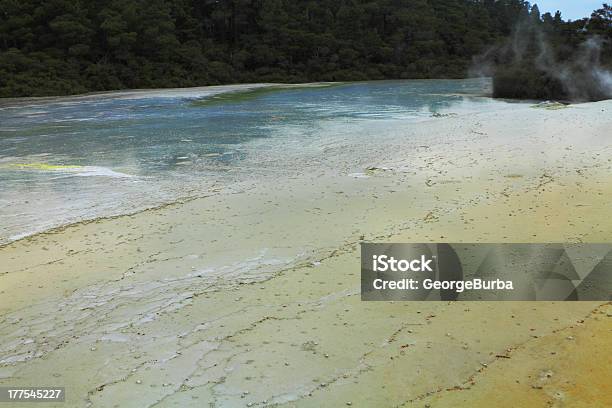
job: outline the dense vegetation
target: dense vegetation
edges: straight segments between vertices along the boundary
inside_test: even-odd
[[[519,18],[513,34],[505,43],[491,50],[487,56],[487,62],[492,62],[493,90],[496,97],[539,99],[552,99],[574,101],[598,100],[612,98],[612,20],[612,7],[604,3],[602,8],[594,12],[589,19],[584,19],[573,22],[563,22],[558,14],[553,17],[549,14],[540,16],[537,5]]]
[[[4,0],[0,0],[0,96],[54,95],[129,88],[178,87],[240,82],[293,82],[409,78],[465,77],[475,56],[511,37],[518,22],[526,18],[536,19],[547,30],[571,37],[574,45],[574,26],[548,14],[541,16],[522,0]],[[496,59],[510,58],[502,53],[495,53]]]

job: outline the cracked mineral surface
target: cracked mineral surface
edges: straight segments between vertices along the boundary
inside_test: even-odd
[[[80,223],[13,242],[0,248],[0,385],[54,385],[67,387],[65,407],[219,407],[270,406],[439,407],[590,406],[610,406],[611,306],[594,302],[436,303],[360,302],[359,242],[609,242],[611,238],[612,101],[567,107],[561,111],[542,110],[520,105],[498,112],[437,118],[400,130],[406,139],[383,138],[376,149],[384,154],[385,162],[355,163],[345,157],[358,146],[338,146],[322,152],[320,170],[211,191],[211,195],[130,215]]]

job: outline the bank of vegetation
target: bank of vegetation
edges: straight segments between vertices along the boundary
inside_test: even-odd
[[[544,30],[554,32],[554,41],[573,48],[584,36],[575,32],[583,26],[583,22],[565,23],[560,15],[540,14],[536,7],[520,0],[111,0],[0,0],[0,97],[57,95],[131,88],[183,87],[246,82],[284,82],[337,81],[418,78],[459,78],[467,75],[475,57],[503,44],[515,34],[517,23],[525,18],[538,19]],[[500,72],[500,77],[529,75],[521,65],[516,71]],[[589,27],[610,34],[610,11],[608,7],[607,28],[592,22]],[[537,86],[547,79],[528,79]],[[497,53],[498,62],[506,57]]]

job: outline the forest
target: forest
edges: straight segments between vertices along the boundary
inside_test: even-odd
[[[338,81],[421,78],[461,78],[474,73],[474,67],[493,65],[488,74],[498,77],[496,88],[500,96],[524,97],[528,90],[506,89],[516,76],[524,78],[529,86],[554,88],[560,86],[544,72],[531,78],[540,50],[527,44],[518,64],[516,50],[510,52],[508,45],[524,34],[525,39],[546,37],[556,58],[569,59],[589,37],[598,36],[604,58],[600,63],[609,66],[612,11],[606,4],[589,19],[567,22],[560,14],[540,13],[538,7],[522,0],[45,0],[0,0],[0,97],[61,95],[122,89],[202,86],[228,83]]]
[[[484,55],[476,57],[476,61],[481,61],[486,73],[493,78],[493,96],[508,98],[556,100],[565,101],[594,101],[612,98],[612,7],[604,3],[602,8],[594,11],[590,17],[572,22],[563,22],[559,15],[552,16],[548,14],[540,15],[536,5],[532,7],[529,14],[525,13],[518,21],[511,36],[505,41],[488,50]]]

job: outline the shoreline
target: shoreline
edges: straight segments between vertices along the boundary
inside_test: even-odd
[[[10,237],[5,241],[0,241],[0,251],[4,248],[28,239],[34,239],[39,236],[58,234],[63,232],[71,228],[104,221],[118,219],[124,217],[131,217],[145,212],[160,210],[167,207],[184,204],[190,201],[198,199],[203,199],[214,195],[215,190],[210,190],[213,194],[197,196],[191,196],[179,197],[169,202],[141,209],[137,209],[132,212],[122,213],[114,215],[100,216],[98,217],[85,219],[60,225],[36,232],[22,234],[16,238]]]
[[[612,240],[612,221],[607,216],[612,190],[609,153],[612,147],[606,137],[612,119],[600,113],[612,109],[612,101],[568,107],[560,112],[520,106],[506,111],[438,118],[405,127],[406,142],[382,139],[374,154],[390,153],[381,162],[349,163],[335,171],[320,170],[264,182],[235,194],[218,194],[132,215],[68,226],[60,231],[32,236],[0,248],[2,297],[0,385],[53,379],[72,388],[65,406],[107,406],[112,399],[124,406],[163,406],[211,403],[222,406],[247,405],[321,406],[321,402],[336,404],[401,405],[421,395],[462,385],[486,365],[491,369],[526,354],[522,351],[508,359],[495,357],[509,348],[541,339],[562,339],[559,331],[574,325],[579,336],[588,336],[592,326],[577,323],[597,309],[608,313],[597,317],[609,319],[607,302],[519,302],[439,303],[360,302],[359,297],[359,241],[420,242],[602,242]],[[360,165],[364,178],[349,177]],[[78,370],[69,364],[76,358],[84,363]],[[560,358],[570,351],[554,349]],[[336,155],[323,156],[322,160],[335,161]],[[531,372],[518,374],[523,383]],[[575,382],[584,380],[566,373]],[[442,399],[439,406],[453,406]]]
[[[355,81],[322,81],[300,82],[244,82],[210,85],[205,85],[189,87],[147,88],[122,89],[103,91],[95,91],[77,94],[45,96],[15,97],[8,97],[0,98],[0,108],[3,108],[3,102],[10,102],[22,100],[51,101],[58,99],[86,99],[90,97],[120,95],[135,95],[147,93],[183,93],[191,91],[198,91],[211,90],[219,88],[228,88],[247,89],[259,87],[278,86],[297,87],[324,84],[337,84],[354,83],[377,82],[410,81],[459,81],[488,78],[479,76],[475,77],[466,76],[461,78],[405,78],[383,79],[370,79]]]
[[[263,82],[259,83],[241,83],[217,85],[207,85],[194,87],[174,88],[148,88],[126,89],[106,91],[97,91],[79,94],[49,96],[31,97],[0,98],[0,109],[12,108],[23,106],[35,106],[40,103],[69,102],[78,102],[93,99],[138,99],[141,97],[150,97],[154,96],[163,97],[186,97],[197,98],[208,97],[225,93],[249,91],[258,89],[278,87],[297,88],[340,85],[348,82],[336,81],[338,82],[322,82],[288,83]]]
[[[93,92],[79,94],[31,97],[0,98],[0,108],[7,108],[26,105],[31,102],[42,102],[46,103],[56,101],[61,102],[65,100],[66,102],[109,97],[109,98],[118,97],[133,96],[150,93],[165,93],[170,94],[174,93],[182,94],[191,92],[214,91],[220,88],[222,93],[224,88],[231,89],[247,89],[277,85],[274,83],[253,83],[251,84],[235,84],[217,85],[183,88],[143,88]]]

